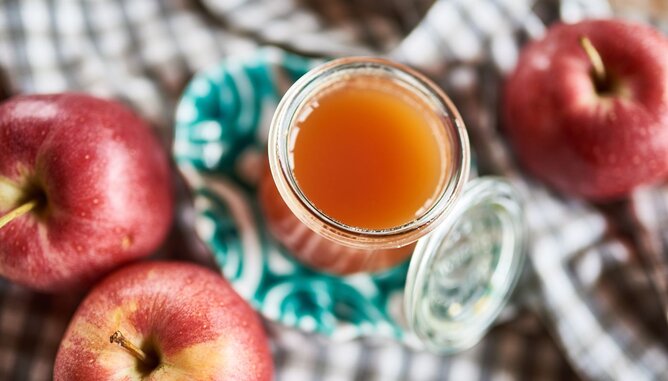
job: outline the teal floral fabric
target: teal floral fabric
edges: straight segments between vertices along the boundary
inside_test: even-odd
[[[177,107],[174,154],[179,167],[193,191],[196,216],[195,224],[198,235],[208,245],[223,273],[239,293],[267,318],[301,330],[320,333],[340,339],[349,339],[361,336],[379,336],[411,341],[401,327],[402,297],[408,262],[380,274],[362,274],[344,277],[332,276],[309,269],[293,259],[289,253],[272,238],[266,229],[257,200],[257,185],[265,158],[267,133],[270,119],[282,95],[293,82],[321,61],[302,57],[274,49],[265,49],[244,57],[232,57],[195,76],[188,85]]]

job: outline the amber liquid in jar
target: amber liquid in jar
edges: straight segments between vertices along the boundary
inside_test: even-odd
[[[413,91],[390,79],[376,76],[356,75],[329,85],[302,104],[296,112],[288,137],[289,163],[295,181],[308,203],[333,221],[357,229],[374,232],[400,227],[413,221],[435,204],[450,171],[447,159],[451,148],[444,143],[444,122],[428,103]],[[386,249],[366,249],[349,247],[326,239],[308,228],[291,212],[279,193],[267,167],[260,188],[260,201],[270,231],[298,260],[313,268],[336,274],[379,271],[396,265],[409,258],[416,244]]]
[[[441,177],[447,173],[443,150],[434,134],[439,121],[433,112],[429,112],[418,99],[400,85],[387,80],[370,77],[358,77],[328,89],[303,107],[293,130],[292,169],[298,185],[308,200],[325,215],[345,225],[370,230],[388,229],[403,225],[413,220],[432,204],[434,199],[440,192]]]

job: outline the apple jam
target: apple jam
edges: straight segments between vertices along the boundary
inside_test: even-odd
[[[445,98],[437,88],[412,70],[383,60],[343,59],[332,62],[311,72],[293,86],[281,103],[272,123],[269,143],[271,171],[267,170],[261,184],[260,200],[271,232],[297,259],[314,268],[339,274],[376,271],[396,265],[410,256],[416,240],[428,231],[460,186],[466,172],[456,125],[441,103]]]
[[[361,75],[333,84],[304,105],[298,116],[289,138],[294,141],[292,170],[297,183],[306,198],[319,210],[332,219],[346,225],[372,230],[389,229],[409,223],[430,207],[443,186],[443,178],[448,176],[446,141],[436,136],[442,121],[416,96],[399,84],[370,75]]]

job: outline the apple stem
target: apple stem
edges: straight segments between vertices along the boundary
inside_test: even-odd
[[[601,56],[593,45],[589,38],[582,36],[579,41],[581,46],[588,57],[593,67],[594,79],[599,88],[605,85],[607,77],[605,67],[602,60]]]
[[[27,213],[33,209],[39,204],[38,200],[30,200],[10,211],[4,215],[0,217],[0,228],[1,228],[8,224],[15,219]]]
[[[116,331],[111,335],[110,339],[110,343],[114,343],[118,344],[125,349],[135,357],[143,363],[148,364],[148,358],[146,354],[138,347],[131,342],[127,340],[124,336],[120,331]]]

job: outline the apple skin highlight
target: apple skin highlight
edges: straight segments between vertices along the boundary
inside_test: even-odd
[[[65,94],[16,96],[0,105],[0,215],[4,215],[27,199],[39,197],[40,205],[28,213],[16,218],[0,229],[0,275],[14,282],[46,292],[60,292],[88,284],[111,269],[129,261],[152,253],[164,240],[172,221],[172,194],[169,163],[166,153],[146,123],[120,103],[81,94]]]
[[[273,365],[267,339],[258,316],[220,275],[197,265],[177,262],[146,262],[126,267],[112,274],[99,283],[80,305],[68,327],[56,357],[53,381],[100,380],[128,380],[132,379],[153,380],[208,380],[271,381],[273,372]],[[120,346],[110,342],[110,335],[117,331],[121,331],[126,338],[140,347],[153,349],[159,359],[156,367],[143,373],[138,367],[138,360]]]
[[[523,49],[516,68],[506,81],[503,95],[504,127],[520,161],[535,176],[563,193],[597,201],[605,201],[624,197],[638,186],[657,182],[668,176],[668,47],[668,39],[648,26],[616,20],[591,20],[573,24],[556,24],[550,28],[544,38],[530,43]],[[608,76],[605,88],[599,88],[593,77],[592,63],[579,42],[582,37],[587,37],[600,56]]]

